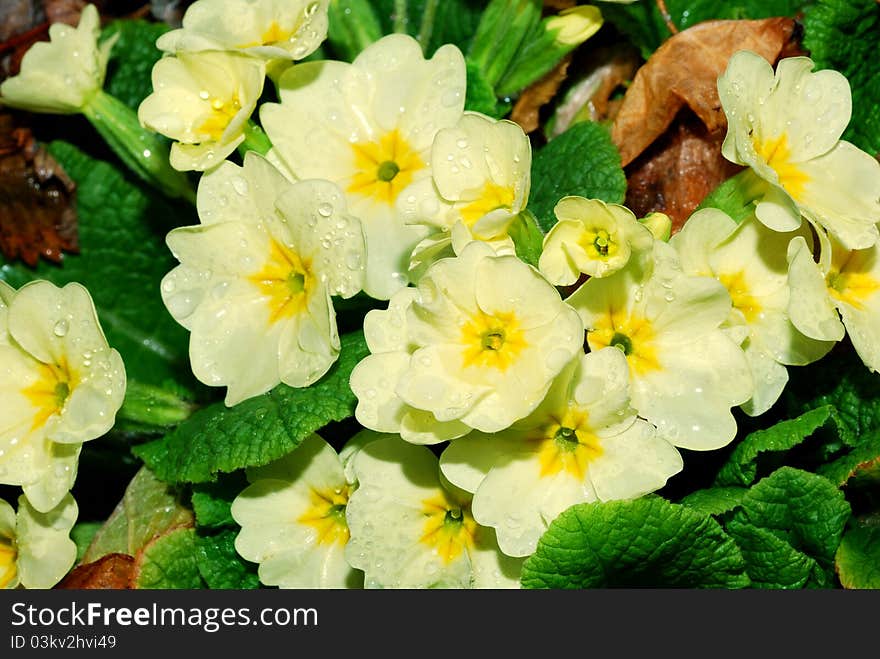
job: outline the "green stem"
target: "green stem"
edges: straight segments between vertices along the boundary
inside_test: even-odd
[[[159,135],[142,127],[135,112],[119,100],[103,91],[98,91],[81,111],[116,154],[137,176],[170,197],[181,197],[194,204],[196,196],[193,188],[186,174],[171,167],[169,160],[169,148],[167,142]]]
[[[176,425],[188,418],[195,409],[195,405],[169,390],[130,380],[127,384],[125,396],[123,404],[117,415],[119,420],[132,422],[151,427],[165,428]]]
[[[426,53],[432,37],[437,9],[439,4],[439,0],[426,0],[422,15],[422,19],[417,39]]]
[[[264,130],[251,119],[248,119],[244,131],[245,139],[238,147],[238,151],[243,158],[247,151],[254,151],[261,155],[265,156],[272,147],[272,144]]]
[[[407,0],[394,0],[393,29],[395,33],[407,33],[408,13],[407,4]]]

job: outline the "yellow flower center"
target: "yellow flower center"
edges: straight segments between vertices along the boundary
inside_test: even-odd
[[[15,578],[17,574],[17,565],[16,563],[18,554],[15,541],[11,538],[4,537],[0,536],[0,589],[6,588]]]
[[[733,307],[742,312],[747,322],[751,323],[757,319],[762,311],[762,307],[755,297],[752,296],[748,284],[746,283],[744,273],[741,271],[734,274],[727,274],[718,276],[718,280],[728,291],[732,301]]]
[[[604,347],[615,346],[623,351],[633,372],[640,375],[662,369],[657,357],[655,334],[650,322],[646,319],[635,316],[629,317],[623,310],[617,311],[611,309],[605,317],[601,318],[594,328],[588,332],[588,342],[591,350],[597,351]]]
[[[464,367],[474,366],[489,367],[504,371],[512,364],[523,349],[528,345],[523,332],[514,313],[500,313],[493,316],[480,311],[462,327],[461,341],[464,347],[463,362]]]
[[[477,199],[464,206],[459,211],[463,220],[468,227],[472,227],[482,217],[499,208],[512,209],[515,198],[515,194],[512,188],[498,185],[493,182],[487,182],[484,186]]]
[[[880,289],[880,282],[869,274],[870,266],[863,257],[865,250],[848,252],[840,249],[835,249],[831,268],[826,276],[826,285],[830,295],[837,301],[847,304],[857,310],[863,310],[865,301]]]
[[[286,30],[280,27],[277,21],[273,21],[268,28],[263,34],[261,38],[262,44],[269,44],[287,40],[298,29],[299,25],[296,25],[293,30]]]
[[[461,555],[464,550],[472,548],[477,525],[468,508],[457,503],[451,502],[444,492],[422,501],[422,513],[426,516],[420,541],[435,550],[443,562],[447,565]]]
[[[317,544],[331,545],[337,543],[344,546],[349,538],[349,530],[345,516],[345,512],[350,493],[349,485],[331,490],[319,490],[312,488],[310,494],[311,505],[306,512],[297,519],[298,522],[314,528],[317,532]]]
[[[39,363],[37,380],[20,391],[36,409],[31,431],[43,426],[51,416],[61,411],[71,391],[76,384],[65,359],[63,357],[60,364],[49,364]]]
[[[241,106],[237,93],[233,93],[232,97],[228,99],[222,99],[218,97],[211,98],[205,90],[199,94],[202,99],[210,102],[210,111],[207,119],[198,127],[197,132],[208,134],[212,141],[220,141],[224,132],[229,124],[239,111]]]
[[[615,256],[620,249],[618,244],[614,240],[612,235],[606,229],[597,227],[589,227],[583,234],[579,243],[582,248],[592,259],[605,260]]]
[[[305,310],[316,282],[309,260],[301,258],[297,253],[271,239],[269,254],[263,269],[248,278],[267,297],[270,311],[270,322],[274,323],[281,319],[290,318]]]
[[[798,168],[796,164],[791,162],[791,154],[788,142],[787,135],[783,134],[777,138],[755,143],[755,149],[760,158],[777,173],[779,184],[790,196],[796,200],[800,199],[804,191],[805,184],[809,181],[809,177]]]
[[[412,182],[414,175],[426,167],[418,154],[395,129],[382,136],[378,142],[358,143],[352,145],[355,172],[347,191],[390,205],[394,204],[401,191]]]
[[[539,430],[540,435],[534,439],[538,442],[538,454],[541,467],[540,477],[553,476],[563,470],[581,481],[585,479],[587,466],[604,452],[600,440],[595,434],[589,424],[588,413],[580,409],[569,407],[561,418],[551,418],[549,422]]]

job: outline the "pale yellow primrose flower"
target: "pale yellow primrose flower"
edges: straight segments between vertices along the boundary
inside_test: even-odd
[[[818,233],[821,243],[820,264],[814,262],[811,251],[803,238],[796,238],[789,246],[788,256],[792,294],[788,310],[793,324],[803,333],[821,340],[834,341],[842,339],[845,330],[861,359],[871,371],[880,370],[880,257],[880,244],[861,250],[847,250],[837,241],[820,231]]]
[[[73,282],[60,289],[48,281],[39,280],[26,284],[17,291],[0,281],[0,447],[0,483],[22,486],[29,501],[39,512],[47,512],[56,507],[74,484],[82,442],[100,437],[112,428],[116,413],[122,404],[126,387],[125,368],[118,352],[110,348],[100,326],[91,297],[84,287]]]
[[[658,489],[684,466],[678,450],[657,435],[654,426],[638,418],[629,404],[629,376],[626,358],[620,350],[607,348],[586,355],[580,354],[561,372],[545,399],[529,417],[515,423],[510,429],[491,435],[474,433],[450,443],[440,458],[441,471],[450,482],[474,494],[473,515],[478,523],[495,528],[501,550],[509,556],[528,556],[535,551],[539,539],[554,519],[572,504],[634,498]]]
[[[281,382],[294,387],[306,387],[321,377],[337,359],[340,347],[331,295],[350,297],[360,290],[363,280],[364,240],[357,219],[348,215],[344,197],[335,185],[326,181],[303,181],[291,185],[273,166],[253,151],[246,154],[243,168],[228,162],[202,177],[196,199],[201,225],[177,228],[168,234],[166,243],[181,263],[161,281],[162,298],[173,317],[190,331],[190,360],[194,375],[206,385],[227,386],[226,405],[266,392]]]
[[[355,482],[346,478],[341,458],[332,447],[316,434],[312,434],[288,455],[265,466],[248,468],[247,475],[250,485],[233,500],[231,512],[234,519],[242,528],[235,540],[236,551],[245,559],[259,564],[258,577],[264,585],[285,588],[348,588],[361,586],[363,576],[351,568],[345,559],[344,550],[350,536],[345,513]]]
[[[507,233],[510,224],[526,205],[530,188],[531,150],[529,139],[518,124],[505,120],[497,121],[479,113],[466,112],[454,127],[446,128],[437,132],[431,151],[431,177],[421,179],[408,187],[398,197],[397,208],[408,225],[427,225],[434,231],[412,251],[411,268],[423,267],[440,257],[460,253],[466,244],[474,240],[489,242],[498,254],[515,254],[513,243]]]
[[[635,259],[625,268],[607,278],[591,278],[567,300],[580,314],[588,333],[587,340],[591,351],[614,345],[626,354],[630,372],[632,405],[641,416],[656,426],[660,436],[676,446],[696,450],[718,449],[732,441],[736,433],[736,423],[730,409],[751,399],[754,389],[751,372],[743,351],[721,326],[729,317],[732,309],[731,298],[724,286],[713,278],[688,276],[682,273],[675,248],[656,240],[653,247],[653,267],[644,271]]]
[[[497,256],[487,244],[471,242],[458,257],[435,262],[420,280],[417,289],[403,289],[392,298],[387,311],[370,311],[363,322],[370,353],[353,370],[349,383],[358,399],[356,417],[363,426],[382,432],[396,432],[409,442],[429,444],[462,436],[472,429],[495,433],[532,412],[546,394],[554,378],[583,345],[583,327],[577,313],[562,301],[558,292],[536,270],[513,256]]]
[[[407,284],[410,255],[414,247],[428,234],[424,227],[406,226],[395,205],[402,191],[413,182],[431,177],[431,147],[438,130],[454,125],[462,114],[466,84],[464,57],[454,45],[443,45],[429,61],[424,59],[419,43],[408,35],[396,34],[384,37],[363,50],[351,64],[333,61],[309,62],[290,67],[280,79],[280,104],[262,104],[259,117],[274,146],[273,152],[297,178],[322,178],[336,182],[345,192],[352,214],[362,219],[366,239],[367,257],[365,292],[376,299],[386,299]]]
[[[155,42],[158,49],[173,53],[188,51],[240,51],[246,54],[267,59],[301,60],[313,52],[327,36],[328,20],[327,11],[329,0],[198,0],[187,8],[182,21],[182,28],[165,33]]]
[[[749,51],[739,51],[731,57],[726,71],[718,80],[719,95],[728,120],[728,132],[722,147],[722,155],[733,162],[750,167],[768,185],[756,207],[757,218],[771,229],[784,232],[800,227],[802,214],[809,220],[825,228],[849,250],[871,247],[878,239],[877,223],[880,219],[880,164],[871,156],[840,138],[851,117],[851,97],[849,83],[843,75],[833,70],[824,70],[812,73],[813,61],[803,56],[780,60],[775,75],[768,61]]]
[[[575,283],[582,274],[597,277],[605,277],[625,266],[634,252],[641,253],[649,252],[654,239],[650,230],[638,222],[635,216],[628,208],[615,204],[607,204],[603,201],[574,196],[568,196],[560,200],[554,208],[554,213],[558,221],[544,237],[543,247],[538,266],[544,276],[555,285],[569,286]]]
[[[142,125],[175,140],[171,147],[170,162],[174,169],[203,171],[219,165],[245,139],[244,130],[261,94],[265,75],[265,62],[247,56],[229,52],[210,52],[188,53],[181,52],[175,57],[165,57],[156,62],[152,71],[153,92],[138,107],[138,117]]]
[[[786,256],[788,245],[794,237],[811,238],[807,225],[795,232],[781,233],[768,229],[753,216],[738,224],[720,210],[708,208],[694,213],[670,242],[678,251],[683,271],[688,275],[715,277],[724,285],[730,295],[733,306],[728,325],[735,328],[744,326],[749,334],[742,345],[754,377],[755,389],[753,397],[741,407],[750,415],[756,416],[768,410],[780,396],[788,380],[786,365],[804,365],[820,359],[834,346],[833,342],[810,339],[796,330],[789,318],[790,289]]]
[[[19,497],[17,514],[6,501],[0,499],[0,589],[13,589],[19,586],[29,589],[49,589],[58,583],[68,572],[76,561],[76,546],[69,536],[78,516],[78,507],[72,496],[68,492],[52,510],[40,512],[33,508],[25,496]]]
[[[345,512],[351,537],[346,549],[347,562],[365,572],[365,587],[373,588],[517,588],[522,561],[510,558],[499,552],[493,529],[479,526],[475,521],[470,510],[470,495],[443,481],[436,456],[426,447],[409,444],[397,436],[372,441],[355,455],[353,465],[359,486],[351,496]]]
[[[0,104],[40,113],[72,114],[81,112],[95,94],[102,89],[109,55],[115,39],[109,39],[99,46],[97,42],[100,31],[100,19],[96,7],[90,4],[83,9],[77,29],[62,23],[54,23],[49,28],[50,42],[37,42],[30,47],[23,57],[19,74],[7,79],[0,84]]]

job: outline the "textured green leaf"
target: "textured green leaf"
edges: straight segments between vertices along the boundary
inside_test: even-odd
[[[782,421],[769,428],[753,432],[744,438],[736,447],[717,475],[715,481],[715,486],[749,486],[757,476],[759,457],[763,454],[782,453],[800,444],[823,426],[827,426],[836,431],[839,427],[835,422],[838,414],[832,405],[824,405],[793,419]]]
[[[231,514],[231,506],[234,499],[248,484],[242,470],[231,474],[222,474],[216,482],[197,484],[193,486],[193,492],[191,501],[195,516],[197,526],[201,528],[219,528],[227,526],[237,526]]]
[[[659,497],[652,496],[630,501],[581,504],[571,507],[554,520],[539,542],[536,552],[525,561],[521,581],[524,588],[663,587],[740,588],[748,585],[743,558],[736,546],[715,520],[688,507],[671,503]]]
[[[692,508],[701,514],[719,516],[732,510],[738,506],[747,492],[747,488],[731,486],[732,487],[714,487],[696,491],[681,499],[680,503]]]
[[[196,536],[193,528],[176,529],[159,537],[149,544],[137,558],[135,569],[135,583],[137,589],[197,589],[205,587],[198,570]]]
[[[158,480],[153,473],[146,468],[141,468],[130,482],[122,498],[108,519],[94,537],[83,558],[84,563],[92,562],[109,553],[122,553],[134,556],[155,536],[180,526],[192,526],[193,518],[191,511],[182,505],[169,485]]]
[[[798,551],[785,541],[767,529],[756,527],[735,516],[727,525],[726,529],[736,542],[748,566],[747,571],[753,588],[774,589],[796,589],[806,587],[812,576],[822,571],[814,559]]]
[[[101,35],[102,41],[115,35],[120,35],[111,50],[104,90],[135,110],[143,99],[153,91],[151,77],[152,67],[162,54],[155,46],[156,39],[171,28],[167,24],[128,19],[113,21],[104,28]]]
[[[249,399],[231,408],[219,403],[201,409],[162,439],[137,446],[133,450],[161,479],[170,482],[188,482],[197,483],[215,480],[219,472],[231,472],[244,467],[266,464],[294,450],[304,438],[332,421],[340,421],[353,415],[356,399],[349,386],[350,371],[368,352],[362,331],[342,336],[342,348],[339,359],[320,381],[307,388],[296,388],[280,385],[266,394]]]
[[[842,137],[873,155],[880,154],[880,61],[876,54],[880,51],[880,5],[874,0],[820,0],[806,10],[804,22],[804,44],[819,69],[836,69],[849,79],[853,98],[851,123]]]
[[[880,483],[880,433],[875,432],[865,441],[848,453],[828,464],[821,467],[816,471],[840,487],[853,481],[857,484],[861,481],[876,484]]]
[[[844,445],[856,446],[875,431],[880,430],[880,374],[871,372],[862,362],[849,343],[842,343],[817,363],[798,369],[797,375],[787,386],[782,397],[782,404],[791,416],[825,405],[832,405],[836,411],[836,419],[839,423],[841,444],[834,448]]]
[[[835,556],[836,569],[841,583],[845,588],[854,589],[880,589],[880,519],[874,517],[858,521],[850,526],[845,533]]]
[[[612,203],[623,203],[626,191],[626,178],[620,163],[620,155],[607,130],[599,124],[591,122],[578,122],[534,153],[532,164],[531,188],[528,208],[536,217],[543,231],[548,231],[557,221],[553,212],[554,207],[563,196],[576,195]]]
[[[794,16],[798,10],[812,0],[666,0],[666,5],[673,23],[680,31],[706,20],[715,19],[758,19],[779,16]],[[601,9],[604,17],[641,49],[643,56],[647,59],[671,34],[655,2],[651,1],[640,1],[629,5],[601,3]]]
[[[198,571],[210,589],[255,589],[260,587],[256,565],[241,558],[237,553],[234,546],[234,541],[237,534],[236,530],[227,529],[214,534],[196,534],[197,560]]]
[[[168,313],[161,299],[158,281],[177,264],[164,244],[164,235],[173,223],[182,224],[193,220],[187,208],[171,205],[158,195],[151,194],[127,180],[107,163],[93,159],[66,142],[53,142],[49,151],[59,161],[78,186],[77,206],[79,221],[80,255],[66,254],[61,266],[42,262],[34,270],[20,263],[8,263],[0,267],[0,278],[17,288],[32,279],[47,279],[60,286],[75,281],[87,286],[95,303],[100,321],[109,343],[122,354],[128,378],[160,387],[169,379],[194,390],[197,386],[191,375],[188,359],[188,334]]]
[[[736,540],[749,564],[748,573],[754,584],[778,588],[801,587],[809,581],[815,586],[831,586],[831,565],[852,509],[842,493],[832,482],[821,476],[789,467],[783,467],[753,486],[742,500],[740,508],[728,524],[727,529]],[[770,539],[770,534],[796,552],[787,551],[780,543]],[[820,569],[815,569],[807,558],[812,559]],[[806,557],[795,560],[795,553]]]

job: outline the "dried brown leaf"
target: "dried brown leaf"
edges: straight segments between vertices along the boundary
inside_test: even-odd
[[[628,181],[625,205],[640,217],[654,211],[663,212],[670,216],[673,224],[673,233],[677,232],[707,194],[719,184],[742,168],[722,158],[721,151],[722,134],[709,132],[698,117],[686,108],[676,118],[673,123],[657,141],[635,161],[626,168]]]
[[[132,589],[135,559],[127,554],[113,553],[105,556],[91,563],[79,566],[72,570],[55,588],[59,589]]]
[[[61,262],[63,252],[78,252],[77,215],[74,207],[75,185],[60,166],[34,139],[29,129],[15,124],[12,114],[2,113],[0,117],[0,251],[7,260],[21,259],[30,266],[35,266],[40,256],[54,262]]]
[[[717,92],[716,82],[734,52],[745,49],[753,51],[773,63],[793,36],[795,23],[793,19],[781,17],[761,20],[722,20],[700,23],[668,39],[650,58],[638,72],[625,96],[612,128],[612,139],[620,150],[623,165],[630,163],[666,130],[682,107],[687,106],[699,117],[710,133],[726,130],[726,121]]]
[[[619,89],[629,84],[637,70],[641,61],[638,51],[627,43],[615,43],[609,46],[603,46],[587,51],[586,58],[575,58],[568,72],[570,78],[579,77],[570,87],[562,101],[557,104],[555,111],[551,129],[548,133],[549,138],[556,137],[570,127],[572,123],[586,119],[596,122],[612,121],[620,107],[620,99],[612,98]]]
[[[540,109],[555,97],[560,87],[566,78],[568,67],[571,61],[571,53],[562,59],[554,68],[537,81],[525,89],[518,99],[509,118],[520,125],[525,133],[529,133],[537,129],[540,124]]]

